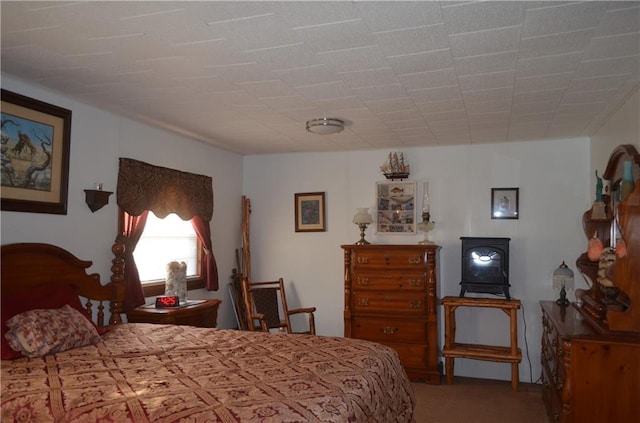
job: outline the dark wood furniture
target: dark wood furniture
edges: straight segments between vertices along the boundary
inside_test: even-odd
[[[563,423],[604,422],[636,422],[640,413],[640,157],[632,145],[620,145],[612,153],[602,178],[608,180],[604,197],[606,219],[592,219],[591,209],[583,214],[583,224],[586,237],[591,238],[595,232],[604,245],[604,253],[599,260],[590,260],[586,252],[577,259],[577,267],[591,285],[587,291],[577,290],[576,296],[580,301],[564,307],[550,302],[542,302],[543,335],[541,360],[545,403],[550,420]],[[635,188],[627,197],[618,200],[624,161],[632,161]],[[627,249],[620,249],[621,239]],[[605,261],[612,256],[613,261]]]
[[[213,328],[217,325],[217,312],[221,301],[217,299],[208,299],[196,304],[191,304],[183,307],[171,308],[156,308],[153,306],[141,306],[127,313],[127,319],[129,323],[143,323],[166,324],[184,325]]]
[[[602,335],[590,325],[577,308],[570,306],[560,306],[552,301],[541,301],[543,330],[541,355],[542,360],[543,399],[551,422],[565,423],[604,422],[628,423],[635,422],[640,414],[640,341],[637,337],[614,334],[610,335]]]
[[[87,313],[99,327],[122,323],[121,316],[124,297],[124,258],[124,244],[114,243],[112,249],[114,256],[112,267],[111,283],[103,285],[97,273],[87,274],[87,269],[92,265],[91,261],[82,260],[63,248],[54,245],[41,243],[15,243],[1,246],[1,274],[0,281],[2,285],[0,292],[4,295],[33,289],[56,282],[64,282],[75,283],[79,296],[84,298],[84,307]],[[106,310],[110,311],[110,315],[105,314]]]
[[[423,380],[428,383],[439,384],[441,376],[438,360],[438,337],[436,275],[436,252],[439,247],[435,245],[342,245],[344,252],[345,278],[344,283],[345,296],[344,309],[344,336],[369,340],[384,344],[396,350],[409,377],[412,381]]]
[[[441,353],[445,358],[446,379],[448,384],[453,384],[454,368],[454,358],[463,358],[507,363],[511,363],[511,382],[513,390],[517,390],[519,382],[519,370],[518,366],[522,359],[522,354],[517,342],[517,310],[521,308],[521,302],[516,299],[470,298],[456,297],[445,297],[440,301],[444,307],[445,331],[445,345]],[[456,325],[455,312],[458,307],[472,307],[500,309],[510,318],[510,346],[505,346],[459,343],[455,342]]]

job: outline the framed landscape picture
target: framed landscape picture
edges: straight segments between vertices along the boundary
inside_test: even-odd
[[[325,192],[314,192],[310,193],[295,193],[295,232],[322,232],[326,231],[325,208]]]
[[[377,182],[376,187],[377,221],[377,233],[388,234],[416,234],[416,181],[406,181],[390,182],[386,182]]]
[[[71,111],[2,89],[1,94],[1,150],[2,154],[1,193],[1,209],[7,211],[59,214],[67,214],[68,177],[69,167],[71,121]]]

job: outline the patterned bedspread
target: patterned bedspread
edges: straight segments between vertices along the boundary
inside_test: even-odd
[[[271,334],[167,325],[126,324],[115,327],[103,337],[104,342],[36,359],[22,359],[1,362],[1,422],[23,421],[46,422],[325,422],[413,422],[414,397],[412,388],[395,352],[379,344],[345,338]]]

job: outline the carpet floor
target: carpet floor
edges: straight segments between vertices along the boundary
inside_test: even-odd
[[[414,415],[416,423],[547,423],[548,419],[542,399],[542,386],[536,384],[520,383],[518,391],[512,390],[510,381],[504,381],[455,377],[452,385],[447,385],[443,378],[443,385],[431,385],[420,383],[412,383],[416,397],[416,409]]]

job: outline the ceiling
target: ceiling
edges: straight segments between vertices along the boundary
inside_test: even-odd
[[[638,85],[640,70],[640,2],[604,1],[573,2],[528,1],[499,2],[427,1],[260,1],[14,2],[1,0],[1,72],[62,93],[77,100],[242,154],[335,151],[552,139],[590,135]],[[305,121],[323,116],[345,120],[345,131],[331,136],[306,133]]]

